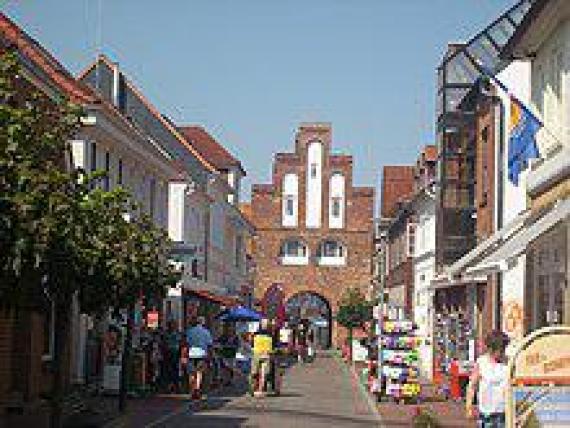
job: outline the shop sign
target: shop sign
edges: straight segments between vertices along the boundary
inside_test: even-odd
[[[159,325],[159,315],[158,311],[152,311],[147,313],[147,327],[150,329],[157,329]]]
[[[538,330],[522,340],[509,365],[510,380],[509,384],[507,414],[507,426],[519,427],[530,426],[570,426],[570,327],[556,326]]]

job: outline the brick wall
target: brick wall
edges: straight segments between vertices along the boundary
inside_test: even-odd
[[[398,203],[410,197],[413,191],[414,183],[414,166],[409,166],[384,166],[383,171],[382,187],[381,215],[386,218],[392,217],[396,210]]]
[[[252,220],[257,230],[255,241],[254,261],[256,266],[255,285],[256,297],[262,298],[266,290],[274,283],[282,284],[286,299],[300,292],[310,292],[321,296],[329,303],[334,313],[338,305],[338,301],[348,287],[360,287],[365,295],[371,280],[371,269],[374,190],[367,187],[354,187],[352,178],[353,160],[350,155],[330,155],[332,136],[331,125],[315,124],[305,124],[300,127],[296,135],[294,153],[279,153],[274,156],[272,183],[252,185]],[[282,266],[279,256],[281,244],[287,239],[293,237],[302,239],[308,247],[311,256],[315,255],[320,242],[325,238],[339,240],[347,249],[346,266],[319,266],[312,256],[306,266]],[[308,230],[305,226],[306,202],[306,152],[307,144],[316,138],[323,143],[322,196],[321,228]],[[341,229],[328,229],[329,196],[328,185],[331,175],[335,172],[341,172],[345,178],[345,227]],[[283,176],[288,173],[296,173],[299,180],[298,209],[298,227],[294,228],[281,227],[282,202],[281,187]],[[343,334],[333,325],[333,343],[338,344]]]

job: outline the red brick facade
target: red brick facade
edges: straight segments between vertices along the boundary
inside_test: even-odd
[[[414,188],[414,166],[399,165],[397,166],[385,166],[383,169],[382,189],[381,216],[384,218],[392,218],[398,209],[398,203],[402,202],[411,196]]]
[[[272,184],[255,184],[252,190],[252,219],[257,231],[254,259],[256,268],[255,291],[257,297],[261,298],[270,286],[277,283],[282,285],[286,299],[300,292],[310,292],[325,298],[334,313],[345,289],[349,287],[360,287],[365,295],[371,280],[371,268],[374,189],[367,187],[354,187],[352,175],[353,161],[351,156],[331,154],[332,128],[326,124],[303,124],[297,133],[294,153],[279,153],[275,155]],[[323,144],[321,228],[308,228],[304,225],[307,207],[306,194],[307,168],[307,145],[316,139]],[[340,229],[329,229],[329,193],[328,184],[333,173],[341,173],[345,178],[345,204],[344,227]],[[298,227],[282,227],[282,186],[284,174],[295,173],[298,178]],[[313,256],[317,254],[317,248],[324,239],[335,239],[343,244],[347,253],[345,266],[321,266]],[[281,264],[280,253],[282,243],[290,238],[298,238],[307,246],[310,256],[307,264],[300,266],[288,266]],[[333,344],[339,344],[338,330],[333,325]]]

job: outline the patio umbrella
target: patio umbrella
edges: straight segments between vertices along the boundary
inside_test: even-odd
[[[251,309],[242,306],[238,306],[227,309],[217,316],[217,318],[223,321],[229,322],[248,321],[260,321],[262,317],[259,313]]]

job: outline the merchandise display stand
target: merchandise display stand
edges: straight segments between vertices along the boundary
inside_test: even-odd
[[[383,394],[398,402],[418,402],[421,390],[419,379],[419,354],[418,347],[420,343],[420,339],[416,337],[414,332],[416,328],[412,321],[400,318],[387,318],[383,323],[380,339],[382,343],[382,366]]]

